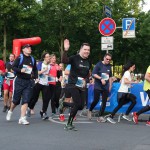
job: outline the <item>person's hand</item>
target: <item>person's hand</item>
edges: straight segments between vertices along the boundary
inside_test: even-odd
[[[101,79],[102,85],[105,85],[106,83],[107,82],[103,79]]]
[[[22,68],[21,71],[23,74],[26,70],[26,68]]]
[[[14,72],[11,68],[11,72],[14,73]]]
[[[70,47],[70,43],[68,39],[65,39],[64,42],[64,51],[68,51]]]
[[[139,83],[137,80],[132,83]]]
[[[35,78],[35,84],[39,82],[39,81],[38,77],[36,80]]]
[[[45,67],[42,71],[44,72],[48,70],[48,67]]]

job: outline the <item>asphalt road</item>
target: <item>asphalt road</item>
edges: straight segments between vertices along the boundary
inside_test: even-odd
[[[6,113],[2,113],[3,105],[2,101],[0,101],[0,150],[150,150],[150,127],[146,126],[144,122],[140,122],[137,126],[132,122],[128,122],[123,120],[119,123],[115,124],[105,123],[100,123],[96,122],[96,117],[91,122],[85,117],[80,115],[80,112],[77,116],[77,120],[74,122],[78,131],[66,131],[62,128],[64,128],[64,123],[59,122],[57,115],[52,119],[45,121],[41,120],[39,113],[41,106],[41,101],[38,102],[35,108],[36,114],[28,118],[30,125],[18,125],[18,121],[20,113],[20,105],[15,109],[12,117],[12,121],[8,122],[6,120]],[[144,116],[145,120],[149,116]],[[50,116],[50,107],[48,112]]]

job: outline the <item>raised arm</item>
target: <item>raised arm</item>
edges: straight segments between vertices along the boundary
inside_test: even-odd
[[[62,56],[62,63],[68,64],[69,62],[69,57],[68,59],[67,53],[70,47],[70,43],[68,39],[65,39],[64,42],[64,50]]]

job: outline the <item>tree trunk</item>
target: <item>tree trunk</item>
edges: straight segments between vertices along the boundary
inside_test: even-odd
[[[6,25],[4,23],[4,37],[3,50],[3,59],[5,63],[6,61],[6,35],[7,37],[6,30]]]

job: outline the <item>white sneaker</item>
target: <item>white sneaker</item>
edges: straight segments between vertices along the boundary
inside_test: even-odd
[[[101,116],[102,117],[99,117],[97,118],[97,122],[102,122],[102,123],[106,122],[106,119],[105,118]]]
[[[12,114],[14,113],[9,110],[7,113],[6,118],[7,121],[10,121],[11,119]]]
[[[117,124],[116,123],[113,118],[109,117],[106,119],[106,120],[111,123],[113,124]]]
[[[23,117],[22,116],[19,120],[18,124],[27,125],[30,123],[26,120],[26,116]]]
[[[123,115],[122,118],[128,121],[132,121],[132,119],[127,115]]]

